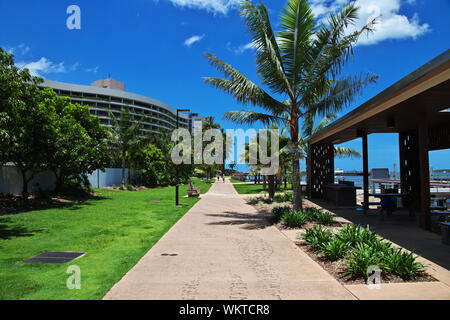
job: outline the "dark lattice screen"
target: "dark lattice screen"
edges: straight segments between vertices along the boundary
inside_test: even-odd
[[[324,185],[328,183],[334,183],[334,146],[331,144],[327,145],[312,145],[310,151],[310,159],[309,159],[311,168],[310,169],[309,186],[309,191],[311,198],[322,198],[324,194]]]
[[[399,135],[401,183],[402,193],[410,194],[410,201],[413,201],[415,210],[420,208],[420,174],[419,151],[418,134],[417,130],[412,130],[414,131],[400,133]]]

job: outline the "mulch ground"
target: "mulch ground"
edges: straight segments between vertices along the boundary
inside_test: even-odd
[[[98,197],[93,193],[81,193],[72,195],[56,196],[42,197],[30,196],[25,200],[23,197],[19,196],[6,197],[0,198],[0,215],[11,214],[15,214],[37,210],[40,210],[56,208],[73,205],[91,199]]]

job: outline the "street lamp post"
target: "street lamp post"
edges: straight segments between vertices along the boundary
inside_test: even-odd
[[[176,206],[179,206],[179,166],[177,163],[176,168]],[[188,109],[177,109],[176,116],[176,128],[178,131],[179,127],[179,113],[182,112],[190,112],[190,110]],[[177,143],[179,143],[178,138],[177,136]]]

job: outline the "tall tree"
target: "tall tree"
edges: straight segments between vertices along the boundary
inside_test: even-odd
[[[251,165],[255,171],[259,171],[263,168],[267,168],[271,166],[271,164],[263,164],[260,157],[261,151],[270,158],[272,157],[276,157],[280,160],[280,154],[287,145],[288,147],[289,139],[279,134],[278,126],[273,125],[269,128],[278,133],[275,138],[278,140],[279,146],[279,150],[276,151],[276,154],[272,154],[272,135],[268,134],[264,139],[259,132],[255,137],[250,140],[250,142],[245,144],[244,151],[241,157],[245,162],[249,163],[251,159],[251,152],[252,148],[257,153],[253,156],[256,156],[256,163]],[[267,176],[268,183],[268,187],[269,199],[273,200],[275,193],[275,182],[276,174],[271,174]]]
[[[109,112],[111,120],[111,127],[108,128],[110,142],[113,149],[120,154],[122,170],[122,185],[125,185],[125,171],[127,160],[127,155],[140,141],[141,131],[142,125],[139,117],[132,116],[128,107],[126,107],[121,110],[120,116],[118,118],[111,112]]]
[[[43,90],[47,92],[47,96],[43,103],[54,108],[57,118],[55,125],[55,134],[49,142],[49,152],[47,155],[46,166],[55,174],[56,180],[56,190],[61,191],[62,187],[70,180],[76,180],[81,184],[87,185],[88,181],[87,174],[91,174],[98,169],[103,170],[110,164],[111,159],[107,154],[107,130],[100,123],[98,118],[90,113],[89,107],[70,103],[68,97],[60,97],[50,88]]]
[[[22,194],[25,200],[28,196],[29,182],[40,172],[45,170],[46,156],[49,146],[48,142],[55,133],[55,113],[53,107],[42,104],[46,97],[47,93],[40,90],[38,84],[42,82],[41,78],[31,76],[28,69],[21,70],[16,66],[12,55],[0,48],[0,121],[6,125],[0,132],[0,154],[1,162],[12,162],[21,173],[23,183]]]
[[[354,3],[349,4],[338,12],[330,14],[326,22],[316,22],[308,0],[287,0],[280,16],[280,29],[277,33],[273,31],[266,6],[262,3],[255,6],[250,0],[240,2],[240,13],[252,38],[252,42],[255,49],[257,72],[261,79],[261,85],[266,87],[273,93],[271,95],[236,69],[208,52],[205,56],[211,64],[224,74],[225,78],[204,78],[207,83],[232,95],[238,102],[262,107],[267,112],[245,111],[233,111],[225,113],[225,118],[241,124],[289,122],[293,154],[292,165],[294,200],[294,209],[302,210],[300,179],[300,154],[298,150],[299,122],[308,113],[325,115],[331,112],[338,112],[351,103],[364,87],[375,82],[377,77],[370,74],[339,77],[343,68],[353,55],[353,48],[362,34],[373,30],[375,18],[361,29],[353,32],[348,32],[348,26],[354,24],[358,17],[358,9]]]

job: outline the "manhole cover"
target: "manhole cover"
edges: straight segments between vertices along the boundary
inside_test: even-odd
[[[84,252],[46,252],[35,256],[23,262],[28,263],[42,263],[59,264],[66,263],[81,257],[86,253]]]

